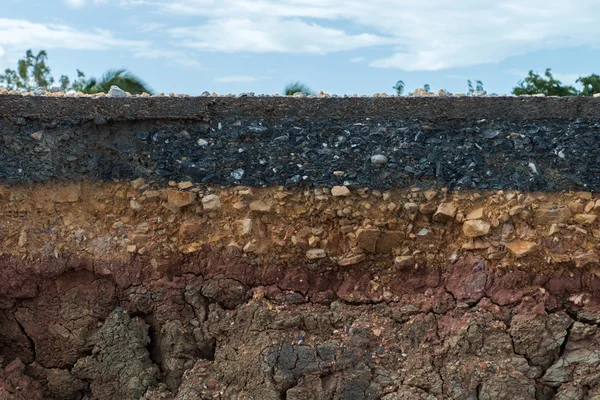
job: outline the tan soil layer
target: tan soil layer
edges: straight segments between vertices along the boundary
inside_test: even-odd
[[[167,188],[139,181],[0,188],[0,252],[0,398],[109,399],[113,398],[358,399],[509,399],[593,398],[600,395],[600,320],[599,195],[587,192],[568,193],[468,192],[350,189],[219,188],[172,182]]]

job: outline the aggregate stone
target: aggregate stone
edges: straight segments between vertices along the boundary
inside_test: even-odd
[[[549,190],[600,190],[600,152],[598,108],[589,103],[592,99],[512,98],[426,97],[404,98],[323,98],[316,100],[289,97],[197,98],[125,98],[118,101],[106,99],[35,97],[7,96],[0,108],[0,130],[0,181],[7,183],[28,183],[70,179],[106,180],[143,178],[229,185],[236,184],[259,186],[275,185],[296,186],[304,185],[391,188],[417,185],[425,188]],[[44,131],[44,139],[34,144],[30,134]],[[108,96],[124,95],[117,87]],[[101,120],[102,124],[92,126],[84,122]],[[342,179],[333,171],[345,171]]]

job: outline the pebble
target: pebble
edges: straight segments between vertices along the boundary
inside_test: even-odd
[[[574,220],[575,222],[581,225],[591,225],[596,221],[597,217],[597,215],[593,214],[579,214],[575,215]]]
[[[193,203],[196,199],[196,193],[192,192],[181,192],[177,190],[171,189],[167,191],[167,199],[169,206],[179,208],[187,206]]]
[[[326,251],[323,249],[311,249],[306,252],[306,257],[311,260],[321,259],[326,257]]]
[[[337,197],[342,197],[349,196],[350,194],[350,190],[345,186],[334,186],[333,188],[332,186],[331,192],[332,196]]]
[[[232,177],[237,180],[241,180],[244,175],[245,172],[242,168],[234,170],[231,174]]]
[[[396,267],[402,268],[411,267],[415,265],[415,260],[413,256],[399,256],[395,258],[394,263]]]
[[[467,220],[463,225],[463,233],[468,237],[473,238],[487,235],[490,230],[490,225],[488,222],[481,220]]]
[[[249,206],[250,210],[255,212],[262,213],[267,213],[271,211],[271,206],[263,201],[261,200],[255,200],[257,201],[252,201]]]
[[[221,207],[221,203],[220,198],[216,195],[213,194],[205,196],[202,200],[202,204],[204,211],[209,211],[207,212],[215,211],[219,210]]]
[[[384,155],[380,154],[376,154],[376,155],[371,156],[371,163],[374,165],[383,165],[387,163],[388,162],[388,158]]]
[[[209,142],[204,139],[201,138],[197,140],[197,144],[201,147],[204,147],[209,145]]]
[[[535,242],[525,241],[512,241],[514,242],[506,243],[506,247],[516,258],[520,258],[530,254],[538,250],[539,246]]]
[[[438,207],[436,212],[433,217],[434,220],[440,222],[446,222],[454,219],[456,215],[457,211],[457,206],[453,203],[441,203]]]

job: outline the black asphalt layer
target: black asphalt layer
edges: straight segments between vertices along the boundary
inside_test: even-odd
[[[459,97],[443,98],[329,98],[318,99],[270,97],[220,98],[77,98],[29,97],[0,95],[0,182],[6,184],[27,184],[52,181],[133,179],[143,177],[149,180],[172,180],[225,185],[349,186],[387,188],[442,186],[453,188],[544,190],[600,190],[600,98],[556,98],[510,97],[478,98]]]

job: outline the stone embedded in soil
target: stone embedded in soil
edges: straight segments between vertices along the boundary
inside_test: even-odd
[[[480,220],[469,220],[463,223],[463,233],[468,237],[473,238],[486,235],[489,233],[491,225],[488,222]]]
[[[597,215],[593,214],[578,214],[574,216],[574,221],[579,224],[582,225],[591,225],[596,221],[597,217]]]
[[[356,235],[357,239],[358,247],[366,251],[374,253],[377,247],[377,241],[379,237],[380,233],[380,229],[367,228],[369,229],[361,229],[357,230]]]
[[[400,268],[411,267],[415,265],[415,260],[413,256],[412,255],[410,256],[397,256],[394,261],[394,265]]]
[[[351,255],[345,256],[342,258],[338,260],[338,265],[343,266],[348,266],[355,265],[365,260],[366,256],[363,254],[360,254],[356,255]]]
[[[484,209],[482,208],[477,208],[469,213],[465,218],[467,220],[478,220],[483,218],[483,213]]]
[[[261,213],[269,213],[271,210],[271,206],[265,202],[261,200],[255,200],[257,201],[252,201],[249,206],[250,210],[254,212]]]
[[[516,258],[520,258],[528,255],[538,250],[539,247],[537,243],[528,241],[512,241],[514,242],[506,243],[506,247]]]
[[[452,203],[441,203],[438,207],[436,212],[433,217],[434,220],[440,222],[445,222],[453,220],[456,216],[457,210],[456,204]]]
[[[332,196],[337,197],[345,197],[350,195],[350,190],[345,186],[333,186],[331,190],[331,192]]]
[[[213,194],[205,196],[202,200],[202,204],[204,211],[209,211],[207,212],[215,211],[219,210],[221,207],[221,203],[220,198],[216,195]]]
[[[545,225],[549,226],[556,223],[556,224],[563,223],[567,221],[571,218],[571,212],[568,207],[564,206],[560,206],[552,204],[546,204],[541,206],[536,210],[535,215],[535,225]]]
[[[178,190],[173,189],[169,189],[167,193],[168,199],[168,203],[171,207],[180,208],[188,206],[195,202],[196,198],[196,193],[192,192],[182,192]]]
[[[306,256],[309,260],[313,260],[325,258],[327,255],[326,251],[323,249],[311,249],[306,252]]]
[[[598,266],[600,263],[600,259],[596,252],[590,249],[589,251],[577,254],[572,257],[573,262],[574,261],[577,268],[582,268],[590,266]]]

